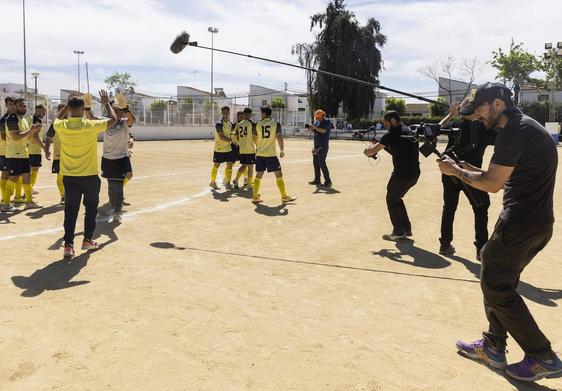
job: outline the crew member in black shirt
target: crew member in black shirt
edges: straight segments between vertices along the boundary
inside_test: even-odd
[[[392,159],[394,169],[387,186],[386,202],[393,228],[392,234],[384,235],[382,239],[389,240],[400,240],[412,235],[412,228],[403,199],[406,194],[417,182],[420,174],[418,142],[408,127],[402,124],[399,113],[395,111],[388,111],[384,116],[384,125],[389,131],[375,144],[364,151],[365,155],[371,157],[377,154],[380,150],[384,149],[392,155]]]
[[[496,131],[492,129],[488,130],[480,121],[474,120],[469,116],[464,116],[460,119],[453,120],[459,115],[460,104],[455,102],[450,107],[449,113],[440,123],[443,129],[459,129],[449,133],[449,139],[446,150],[455,153],[459,159],[479,168],[482,166],[483,156],[488,145],[493,145],[495,141]],[[461,191],[465,192],[464,187],[447,175],[442,175],[444,205],[442,214],[441,227],[440,248],[439,253],[445,255],[451,255],[455,253],[455,249],[451,243],[453,239],[453,226],[455,215],[459,200],[459,195]],[[488,211],[490,204],[490,198],[488,193],[477,189],[472,189],[473,194],[479,202],[473,197],[467,197],[473,209],[475,220],[475,234],[476,258],[480,261],[480,251],[488,239]]]
[[[460,166],[447,157],[439,160],[439,167],[444,174],[457,177],[471,186],[487,192],[497,192],[504,188],[503,208],[491,237],[482,249],[481,285],[484,297],[484,305],[489,327],[483,334],[484,338],[473,342],[457,341],[457,349],[468,357],[480,360],[497,369],[505,368],[507,375],[519,380],[533,381],[546,377],[562,377],[562,362],[552,350],[550,342],[541,331],[523,300],[516,290],[523,270],[551,239],[554,219],[553,206],[553,197],[558,159],[558,154],[553,140],[543,126],[513,106],[511,91],[501,84],[486,83],[474,89],[468,103],[459,110],[462,115],[473,115],[489,129],[496,129],[497,133],[494,152],[488,170],[482,170],[465,163]],[[526,353],[524,359],[518,363],[507,365],[505,351],[508,332]]]
[[[309,130],[314,133],[314,148],[312,151],[313,154],[314,178],[309,184],[318,186],[322,185],[321,180],[321,172],[324,177],[324,182],[323,186],[327,187],[331,187],[332,183],[326,161],[329,149],[330,134],[332,127],[331,121],[326,118],[326,113],[322,110],[316,110],[315,115],[315,123],[308,125]]]

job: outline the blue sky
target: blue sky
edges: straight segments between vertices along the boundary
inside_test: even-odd
[[[189,47],[178,56],[169,51],[169,44],[180,31],[186,30],[202,44],[211,44],[207,26],[218,27],[220,31],[215,37],[215,46],[290,62],[297,62],[290,52],[293,43],[313,41],[313,32],[309,31],[309,16],[325,8],[327,0],[272,0],[216,1],[96,0],[85,2],[66,0],[27,0],[28,71],[40,71],[39,90],[57,97],[59,88],[76,88],[76,56],[71,52],[75,49],[85,50],[83,60],[88,61],[92,89],[103,88],[103,78],[115,71],[130,72],[138,83],[138,90],[160,96],[175,95],[177,85],[193,85],[196,76],[198,89],[210,89],[210,52]],[[477,81],[487,81],[494,78],[496,72],[485,62],[490,60],[492,50],[508,46],[511,38],[523,42],[530,51],[541,54],[544,42],[562,40],[559,17],[562,12],[562,0],[536,0],[532,2],[520,0],[453,0],[449,1],[431,0],[350,0],[346,3],[362,23],[372,16],[379,20],[388,41],[382,52],[385,68],[380,76],[383,85],[408,91],[429,93],[436,92],[436,84],[420,75],[417,69],[451,55],[460,62],[464,58],[477,57],[483,65]],[[248,59],[216,54],[215,59],[215,87],[224,87],[227,94],[243,95],[251,82],[279,88],[287,81],[290,90],[305,90],[304,72]],[[1,15],[13,15],[9,18],[3,17],[0,29],[2,50],[0,56],[0,82],[23,82],[21,2],[0,0]]]

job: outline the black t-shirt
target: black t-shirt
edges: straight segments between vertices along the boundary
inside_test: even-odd
[[[325,148],[329,146],[330,135],[332,127],[331,121],[327,119],[323,119],[322,121],[316,120],[314,124],[316,127],[325,129],[326,131],[325,133],[321,133],[314,130],[314,148],[322,147],[326,147]]]
[[[482,167],[483,157],[487,146],[494,145],[497,134],[495,130],[488,129],[479,121],[473,121],[460,119],[447,124],[442,128],[458,128],[461,130],[459,138],[450,133],[448,143],[446,149],[454,148],[454,151],[460,159],[465,161],[476,167]]]
[[[391,129],[380,138],[380,143],[385,146],[385,148],[392,156],[393,164],[394,168],[393,175],[400,178],[409,179],[415,178],[420,175],[419,160],[419,156],[418,143],[416,139],[408,136],[412,134],[409,128],[403,125]]]
[[[523,114],[511,112],[509,120],[505,128],[497,128],[497,135],[492,163],[504,166],[515,167],[510,179],[506,182],[504,190],[503,207],[500,218],[507,221],[529,222],[550,224],[554,222],[553,203],[553,197],[558,159],[557,149],[551,136],[540,124],[533,119]]]

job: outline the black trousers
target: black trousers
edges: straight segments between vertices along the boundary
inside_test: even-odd
[[[419,177],[419,173],[415,178],[401,178],[397,177],[393,174],[391,176],[387,186],[386,202],[393,228],[393,234],[398,235],[404,234],[411,231],[411,225],[403,199],[406,194],[417,182]]]
[[[441,224],[441,237],[440,239],[441,245],[449,245],[453,240],[453,226],[455,214],[458,205],[460,192],[465,192],[464,188],[459,184],[454,182],[450,176],[442,175],[444,207],[443,208]],[[482,206],[476,206],[473,200],[467,197],[473,209],[475,220],[474,224],[475,230],[475,245],[477,249],[481,249],[488,239],[488,211],[490,204],[490,198],[488,193],[473,188],[474,193],[478,195],[482,202]]]
[[[552,355],[551,344],[539,328],[523,300],[516,290],[521,273],[534,257],[544,248],[551,238],[552,234],[552,224],[515,223],[499,220],[490,239],[483,248],[481,253],[482,259],[481,283],[484,299],[484,306],[489,325],[488,331],[483,334],[487,342],[493,347],[502,348],[506,346],[508,331],[527,355],[543,360],[550,359]]]
[[[74,245],[74,240],[76,223],[81,202],[83,196],[83,203],[85,207],[84,232],[84,239],[91,240],[96,226],[96,220],[98,209],[101,179],[97,176],[88,176],[80,177],[64,176],[63,181],[65,189],[65,205],[64,228],[65,229],[64,240],[66,245]]]
[[[326,161],[329,149],[327,145],[326,147],[321,147],[317,154],[313,155],[314,176],[314,180],[320,183],[321,177],[321,172],[324,177],[325,182],[331,183],[330,173],[329,172]]]

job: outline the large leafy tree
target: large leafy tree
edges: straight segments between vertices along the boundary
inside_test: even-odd
[[[540,85],[540,82],[531,76],[535,72],[540,70],[541,65],[538,59],[532,54],[524,49],[521,43],[515,44],[513,38],[510,45],[509,51],[505,51],[500,48],[496,51],[493,51],[493,58],[490,64],[499,71],[496,78],[502,81],[512,88],[514,93],[514,100],[515,104],[519,104],[519,95],[521,88],[524,83],[530,83],[534,85]]]
[[[405,116],[406,114],[406,103],[404,99],[394,97],[390,97],[386,99],[385,104],[385,111],[394,111],[398,112],[400,116]]]
[[[292,46],[291,55],[297,55],[298,59],[300,65],[308,68],[312,68],[316,67],[316,62],[315,49],[314,44],[304,43],[298,43]],[[315,76],[316,76],[315,72],[308,70],[306,71],[307,87],[307,95],[309,107],[313,107],[313,100]],[[314,117],[313,110],[310,110],[311,119],[315,118]]]
[[[359,79],[376,84],[378,80],[378,75],[382,67],[382,61],[380,49],[386,42],[386,36],[381,33],[381,26],[377,20],[370,18],[364,26],[360,25],[353,12],[347,10],[343,0],[332,0],[324,12],[311,16],[311,30],[319,28],[314,45],[315,62],[319,69]],[[375,90],[371,87],[362,85],[318,74],[314,81],[315,92],[313,96],[313,106],[323,108],[329,116],[337,116],[341,104],[348,118],[352,120],[359,119],[369,114],[375,101]]]

